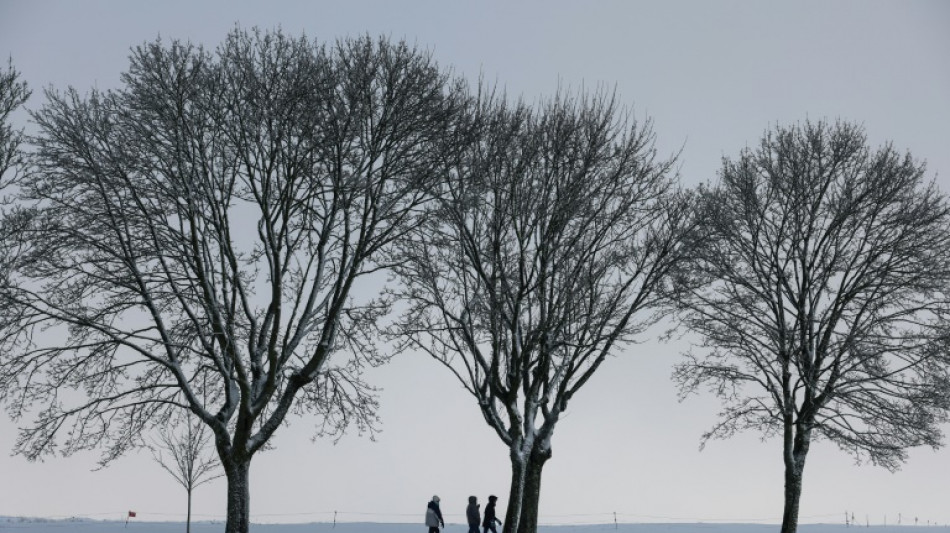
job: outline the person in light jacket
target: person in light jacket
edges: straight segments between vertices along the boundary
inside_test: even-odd
[[[469,527],[469,533],[479,533],[480,519],[479,503],[478,505],[476,496],[469,496],[469,503],[466,509],[467,520]]]
[[[489,529],[493,533],[497,533],[495,524],[502,524],[501,520],[497,519],[495,509],[497,498],[494,494],[488,497],[488,503],[484,512],[483,529],[483,533],[488,533]]]
[[[427,506],[426,517],[425,521],[427,526],[429,527],[428,532],[431,533],[439,533],[439,526],[445,527],[444,520],[439,506],[440,498],[435,494]]]

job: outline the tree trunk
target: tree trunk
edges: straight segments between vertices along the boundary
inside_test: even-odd
[[[522,497],[521,515],[518,527],[518,533],[537,533],[542,470],[545,463],[551,457],[552,453],[550,449],[545,450],[536,448],[530,455],[526,467],[524,486]]]
[[[810,442],[810,432],[799,429],[793,439],[786,438],[785,451],[785,475],[783,520],[781,529],[781,533],[796,533],[798,522],[803,472]]]
[[[797,473],[786,467],[785,477],[784,498],[784,509],[781,533],[793,533],[797,532],[800,499],[802,486],[802,477],[800,473]]]
[[[521,520],[524,488],[525,482],[526,466],[526,460],[520,452],[512,449],[510,455],[512,468],[512,472],[510,488],[505,519],[502,529],[502,533],[517,533],[520,520]]]
[[[249,529],[249,474],[250,460],[240,462],[232,462],[226,469],[227,485],[227,519],[225,533],[248,533]]]
[[[192,506],[192,489],[188,487],[187,492],[187,506],[186,529],[186,533],[190,533],[190,525]]]

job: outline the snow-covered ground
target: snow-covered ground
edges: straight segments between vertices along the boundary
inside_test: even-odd
[[[129,523],[112,521],[66,520],[47,521],[43,520],[0,517],[0,532],[23,533],[179,533],[185,530],[183,522],[139,522],[132,519]],[[539,533],[775,533],[779,531],[779,525],[771,524],[673,523],[649,523],[645,524],[620,524],[540,526]],[[251,528],[251,533],[424,533],[428,529],[422,524],[388,523],[309,523],[305,524],[254,524]],[[849,527],[839,524],[808,524],[799,526],[800,533],[896,533],[950,533],[950,526],[905,525],[873,526],[868,527],[856,526]],[[223,533],[224,525],[219,522],[192,522],[192,533]],[[443,531],[447,533],[467,533],[467,526],[459,524],[449,524]]]

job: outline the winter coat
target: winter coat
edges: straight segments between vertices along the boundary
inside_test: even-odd
[[[490,501],[486,506],[484,513],[483,527],[488,527],[494,525],[495,522],[500,522],[496,517],[495,508],[496,502]]]
[[[439,527],[440,523],[445,524],[438,503],[431,501],[428,503],[425,522],[427,527]]]
[[[479,525],[480,521],[479,505],[476,503],[470,503],[467,507],[466,511],[468,523],[471,526],[477,527]]]

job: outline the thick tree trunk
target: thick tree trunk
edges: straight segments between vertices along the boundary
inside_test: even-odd
[[[545,463],[552,455],[550,449],[544,450],[534,449],[530,455],[526,467],[524,486],[522,497],[521,516],[518,528],[518,533],[537,533],[542,470]]]
[[[250,460],[232,463],[225,469],[227,480],[227,519],[225,533],[249,533],[249,474]]]
[[[786,438],[784,447],[785,469],[784,504],[783,521],[780,533],[796,533],[798,524],[799,511],[802,488],[802,481],[805,462],[810,444],[810,432],[799,429],[793,438]]]
[[[793,533],[797,532],[800,499],[802,486],[802,476],[786,467],[785,477],[784,498],[784,509],[781,533]]]
[[[517,451],[513,449],[510,454],[512,468],[512,472],[510,488],[505,519],[502,529],[502,533],[517,533],[522,513],[522,496],[524,491],[526,468],[526,458]]]

